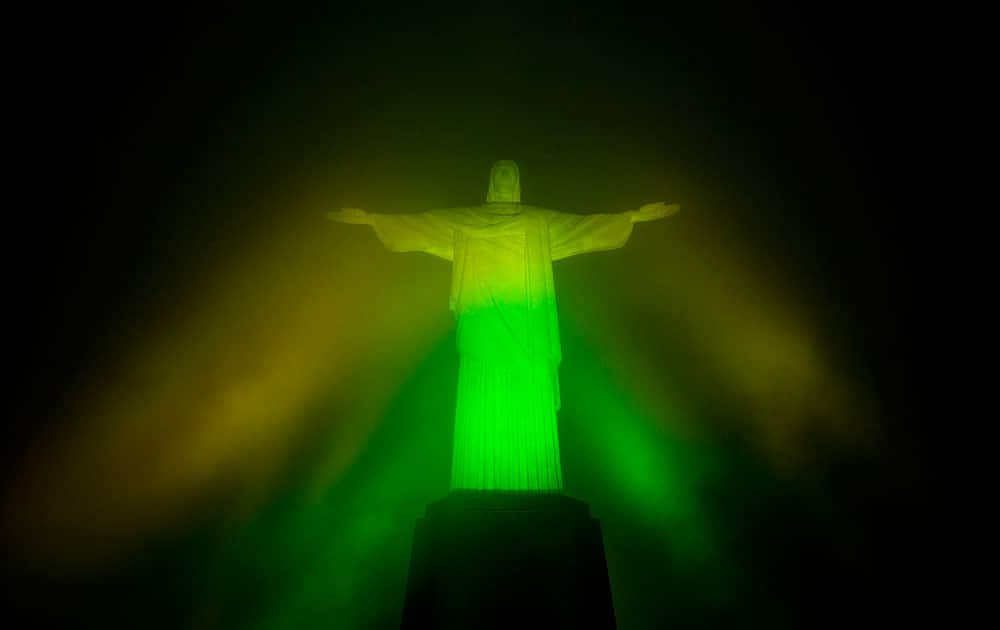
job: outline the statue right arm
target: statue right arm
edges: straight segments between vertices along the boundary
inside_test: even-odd
[[[455,225],[446,211],[430,211],[418,213],[394,214],[371,213],[360,209],[344,208],[339,211],[328,212],[326,217],[336,221],[355,224],[367,224],[372,226],[377,236],[390,251],[399,252],[421,251],[449,261],[453,260]]]

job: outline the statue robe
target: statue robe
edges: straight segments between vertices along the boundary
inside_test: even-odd
[[[408,214],[370,214],[375,232],[388,249],[399,252],[422,251],[453,262],[450,307],[458,323],[457,342],[460,357],[451,488],[462,489],[558,492],[562,487],[556,412],[561,406],[557,371],[561,356],[551,262],[574,255],[624,246],[632,231],[630,213],[580,215],[564,213],[513,203],[490,203],[482,206]]]

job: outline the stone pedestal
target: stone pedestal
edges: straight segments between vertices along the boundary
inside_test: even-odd
[[[426,515],[417,521],[402,619],[402,629],[433,628],[616,628],[600,522],[591,516],[587,504],[564,495],[458,491],[428,505]]]

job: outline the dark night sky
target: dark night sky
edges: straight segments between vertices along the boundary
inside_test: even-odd
[[[523,11],[499,2],[488,9],[447,15],[414,8],[397,10],[256,8],[105,12],[90,9],[51,28],[27,55],[38,69],[29,79],[31,149],[24,157],[35,174],[29,208],[15,218],[9,275],[14,281],[17,413],[8,421],[10,459],[18,461],[51,430],[64,396],[110,356],[109,342],[126,337],[193,281],[205,254],[240,247],[236,234],[265,232],[282,219],[265,201],[300,174],[358,167],[362,178],[378,180],[392,171],[395,184],[457,204],[480,195],[480,182],[467,176],[508,155],[562,182],[569,173],[629,182],[629,164],[664,153],[676,176],[701,184],[714,181],[728,195],[755,195],[754,212],[726,216],[757,248],[770,251],[777,267],[797,268],[796,281],[824,317],[825,332],[844,343],[845,360],[880,398],[883,427],[901,466],[870,486],[843,470],[830,473],[882,555],[872,574],[885,577],[909,538],[902,528],[920,476],[922,424],[908,397],[911,348],[908,278],[912,276],[908,201],[895,193],[906,176],[906,137],[915,117],[905,95],[915,72],[906,60],[902,18],[868,9],[679,11],[545,9],[540,2]],[[424,178],[458,169],[456,180],[428,193]],[[770,199],[799,209],[795,212],[766,212]]]
[[[149,299],[154,287],[185,282],[178,259],[197,254],[200,245],[224,246],[233,225],[279,220],[242,207],[238,218],[228,208],[298,172],[383,152],[412,179],[423,176],[403,159],[450,160],[457,150],[526,154],[540,162],[588,152],[578,167],[586,178],[603,159],[627,171],[629,140],[642,152],[658,150],[725,190],[752,191],[763,198],[800,198],[796,213],[736,213],[728,218],[816,280],[818,300],[836,298],[830,308],[852,334],[868,336],[883,351],[872,357],[892,397],[898,394],[896,358],[904,346],[900,314],[911,225],[898,185],[908,163],[906,136],[916,114],[906,91],[913,77],[897,33],[906,25],[888,13],[731,10],[721,13],[606,11],[577,7],[571,14],[537,7],[527,11],[432,13],[415,9],[388,11],[263,9],[90,13],[57,28],[31,55],[40,69],[31,80],[31,134],[38,139],[27,157],[38,175],[36,210],[14,217],[39,238],[18,239],[13,251],[30,261],[31,274],[14,274],[27,304],[52,303],[53,309],[18,308],[26,322],[55,318],[42,345],[65,358],[95,351],[113,313]],[[450,194],[457,200],[480,194],[477,180]]]

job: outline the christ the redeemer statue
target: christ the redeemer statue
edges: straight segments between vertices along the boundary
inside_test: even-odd
[[[551,262],[579,254],[618,248],[625,244],[636,222],[656,220],[676,212],[680,206],[654,203],[621,213],[579,215],[520,204],[519,170],[513,161],[498,161],[491,170],[486,205],[405,214],[380,214],[349,207],[326,214],[340,223],[369,224],[388,249],[397,252],[423,251],[453,263],[450,307],[458,323],[457,343],[460,356],[451,483],[451,489],[551,492],[563,490],[556,417],[560,404],[558,373],[561,354]]]

